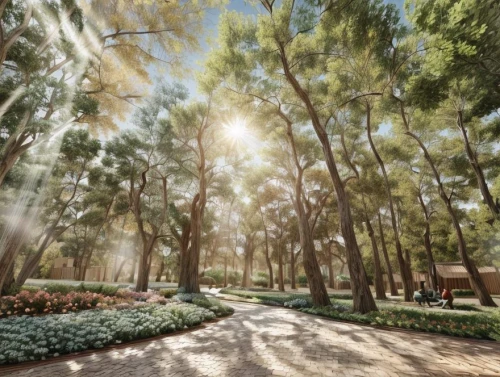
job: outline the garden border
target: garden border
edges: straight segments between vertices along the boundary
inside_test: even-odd
[[[292,308],[288,308],[281,306],[275,306],[252,302],[241,301],[228,299],[220,297],[216,297],[218,300],[252,305],[263,306],[285,310],[292,310],[303,314],[330,321],[350,324],[393,332],[400,332],[408,334],[416,334],[436,336],[441,336],[462,341],[471,342],[475,342],[483,344],[485,343],[490,345],[493,344],[500,346],[500,342],[493,340],[469,338],[450,335],[432,332],[424,331],[412,330],[395,327],[379,325],[373,325],[359,322],[340,319],[336,319],[328,317],[305,312]]]
[[[215,324],[233,316],[231,314],[227,316],[215,318],[211,320],[205,321],[200,324],[188,328],[175,331],[170,333],[158,335],[152,337],[137,339],[117,344],[111,344],[98,349],[91,349],[65,354],[55,357],[51,357],[44,360],[27,361],[21,363],[0,365],[0,374],[35,368],[39,366],[55,363],[75,360],[80,358],[87,357],[97,354],[125,348],[135,344],[159,340],[169,337],[181,335],[199,330],[208,327],[209,324]]]

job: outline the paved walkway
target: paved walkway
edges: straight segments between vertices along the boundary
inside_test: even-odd
[[[115,377],[136,376],[261,376],[270,375],[293,376],[373,376],[444,375],[452,376],[475,375],[500,376],[500,345],[492,342],[475,342],[447,337],[405,332],[387,331],[332,321],[285,309],[237,303],[230,303],[237,310],[233,316],[209,325],[205,328],[181,335],[138,344],[126,348],[104,352],[7,374],[0,369],[0,376],[64,377],[69,376],[111,376]]]

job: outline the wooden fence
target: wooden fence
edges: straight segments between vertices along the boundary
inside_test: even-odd
[[[86,270],[85,281],[99,281],[97,282],[105,281],[111,279],[109,268],[101,266],[91,267]],[[50,279],[61,280],[71,280],[75,279],[76,269],[75,267],[52,267],[50,274]]]

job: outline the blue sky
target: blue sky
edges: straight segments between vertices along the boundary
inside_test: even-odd
[[[188,53],[186,56],[186,65],[191,71],[182,79],[172,77],[158,72],[154,65],[148,70],[153,82],[157,82],[157,79],[163,78],[166,81],[180,81],[187,87],[192,98],[198,97],[195,78],[193,73],[200,72],[203,68],[203,63],[206,55],[211,49],[216,48],[217,28],[219,18],[222,12],[227,11],[235,11],[247,14],[257,14],[259,10],[244,0],[232,0],[227,4],[223,10],[215,9],[211,9],[206,12],[204,24],[206,33],[200,41],[201,47],[201,51]],[[404,21],[404,13],[403,8],[404,0],[384,0],[384,3],[390,3],[395,4],[401,10],[401,17]],[[124,130],[133,126],[127,122],[118,122],[119,128]],[[383,125],[378,131],[384,133],[389,131],[391,125]],[[129,115],[127,118],[132,119]]]
[[[188,63],[190,67],[196,71],[200,71],[202,69],[204,57],[206,53],[216,46],[217,30],[217,25],[221,11],[217,9],[212,9],[207,12],[205,22],[205,27],[207,31],[207,36],[209,36],[213,43],[209,43],[205,40],[201,41],[202,48],[201,52],[188,55]],[[258,10],[253,6],[244,0],[233,0],[224,8],[228,11],[235,11],[247,14],[257,14]],[[191,96],[196,96],[196,85],[195,80],[192,78],[183,80],[183,82],[189,89]],[[404,20],[404,9],[403,11],[404,0],[392,0],[394,1],[384,0],[383,2],[387,4],[395,4],[400,10],[402,19]],[[362,2],[367,0],[358,0]]]

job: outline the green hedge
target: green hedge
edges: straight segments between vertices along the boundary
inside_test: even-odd
[[[473,290],[469,289],[454,289],[450,292],[452,292],[453,296],[460,297],[475,296],[475,294]]]
[[[159,295],[164,297],[167,298],[172,298],[173,296],[177,294],[177,289],[160,289],[159,291]]]
[[[253,285],[260,287],[268,287],[269,278],[264,277],[260,276],[255,276],[251,278]]]
[[[215,280],[216,284],[223,284],[224,280],[224,271],[220,269],[214,269],[212,270],[208,270],[204,272],[204,276],[213,278]]]
[[[81,283],[78,285],[73,285],[58,283],[50,282],[52,283],[47,283],[42,286],[42,290],[43,290],[51,294],[56,293],[67,294],[71,292],[86,292],[97,293],[102,294],[106,296],[115,296],[117,292],[120,287],[118,286],[99,283]]]

